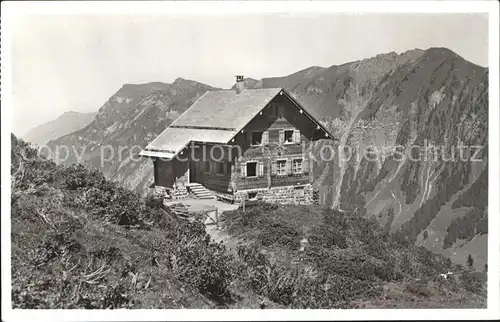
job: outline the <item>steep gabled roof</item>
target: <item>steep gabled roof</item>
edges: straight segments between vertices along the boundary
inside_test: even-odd
[[[281,93],[285,95],[296,105],[304,111],[306,115],[316,123],[333,138],[327,129],[306,110],[285,90],[281,88],[268,88],[266,89],[246,89],[238,94],[233,90],[208,91],[204,94],[141,152],[141,156],[172,158],[183,149],[192,141],[222,144],[227,144],[274,98]]]
[[[171,126],[204,127],[232,129],[239,129],[262,110],[281,90],[281,88],[272,88],[268,89],[260,89],[244,90],[238,94],[233,90],[208,91],[201,97],[187,110],[173,122]]]
[[[227,144],[238,131],[234,131],[211,129],[202,129],[184,128],[168,127],[139,154],[145,156],[157,157],[172,158],[192,141],[197,142],[208,142],[220,144]],[[154,155],[150,153],[155,151]]]

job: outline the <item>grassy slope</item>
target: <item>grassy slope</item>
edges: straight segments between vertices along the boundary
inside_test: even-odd
[[[304,284],[318,289],[316,294],[307,298],[298,298],[288,299],[285,294],[276,295],[265,294],[271,299],[291,306],[342,307],[420,307],[424,308],[443,307],[485,307],[485,276],[452,264],[448,259],[432,253],[424,248],[402,243],[391,238],[374,220],[370,221],[352,214],[335,212],[314,207],[257,205],[247,208],[245,215],[239,210],[225,214],[225,226],[228,232],[235,237],[243,239],[248,244],[247,248],[261,249],[260,253],[279,270],[283,270],[284,280],[293,279],[296,285]],[[300,251],[300,240],[305,237],[309,241],[304,251]],[[450,271],[455,274],[445,281],[439,274]],[[302,276],[289,275],[291,271],[300,271]],[[307,289],[298,288],[294,291],[303,292]],[[255,256],[247,262],[255,261]]]
[[[211,243],[201,222],[190,223],[177,220],[160,202],[142,199],[137,195],[108,181],[99,172],[86,170],[83,166],[61,167],[50,161],[36,158],[36,151],[28,147],[25,142],[12,137],[12,290],[13,308],[170,308],[259,307],[260,298],[240,286],[241,282],[235,273],[238,263],[233,254],[227,251],[223,245]]]
[[[60,167],[50,161],[36,158],[36,151],[28,147],[25,142],[12,137],[12,289],[13,307],[20,308],[268,308],[282,307],[303,308],[392,307],[480,307],[485,305],[483,291],[476,276],[463,271],[446,260],[414,246],[403,246],[389,239],[374,223],[358,217],[333,213],[312,207],[278,207],[264,204],[250,207],[244,216],[238,211],[227,213],[226,224],[229,233],[251,241],[232,252],[223,245],[211,242],[202,223],[179,221],[157,200],[145,199],[106,180],[99,172],[86,170],[83,166]],[[444,281],[437,275],[451,269],[459,279]],[[297,251],[299,240],[306,235],[310,243],[304,252]]]

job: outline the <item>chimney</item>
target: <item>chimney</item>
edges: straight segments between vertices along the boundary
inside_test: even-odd
[[[237,75],[236,78],[236,92],[237,94],[241,93],[244,89],[244,82],[243,80],[244,76],[242,75]]]

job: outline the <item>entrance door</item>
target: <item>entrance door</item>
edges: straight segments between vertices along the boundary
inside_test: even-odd
[[[296,204],[300,204],[304,197],[304,188],[302,187],[296,187],[294,190],[294,200]]]
[[[197,182],[196,175],[197,171],[196,170],[196,162],[192,161],[190,162],[189,171],[189,182],[192,183]]]

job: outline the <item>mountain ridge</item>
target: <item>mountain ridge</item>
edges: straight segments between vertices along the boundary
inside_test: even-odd
[[[311,66],[286,76],[257,79],[249,77],[244,80],[246,88],[282,87],[290,91],[301,103],[339,138],[342,146],[366,146],[375,145],[390,149],[398,145],[409,147],[427,140],[449,148],[457,144],[459,138],[470,144],[487,145],[487,111],[488,69],[469,62],[447,48],[435,47],[426,50],[414,49],[398,54],[391,52],[357,61],[326,67]],[[478,180],[487,168],[487,159],[476,165],[465,162],[395,162],[393,154],[373,162],[351,160],[342,164],[337,160],[318,164],[315,179],[323,203],[375,218],[385,225],[391,233],[403,232],[408,242],[421,244],[433,252],[444,253],[455,261],[463,264],[472,244],[476,270],[481,270],[486,260],[484,229],[476,233],[464,233],[459,229],[469,223],[475,227],[487,218],[487,206],[466,205],[452,209],[452,200],[459,199],[477,180],[472,196],[476,196],[487,183]],[[152,181],[152,166],[145,160],[134,163],[132,147],[142,148],[206,91],[218,88],[179,77],[172,84],[153,82],[148,85],[124,86],[102,106],[94,122],[84,129],[50,142],[50,146],[64,145],[75,146],[79,151],[86,147],[83,161],[104,172],[108,178],[119,181],[129,188],[145,194]],[[128,156],[120,160],[113,159],[102,166],[99,148],[108,145],[115,148],[124,147]],[[316,151],[331,143],[317,142]],[[65,163],[76,162],[74,154]],[[466,241],[457,240],[466,234]]]
[[[75,111],[66,111],[55,119],[37,126],[28,131],[27,133],[22,136],[25,140],[41,146],[52,140],[65,135],[82,128],[91,123],[94,118],[97,114],[97,112],[84,113]]]
[[[100,108],[95,120],[85,128],[68,135],[49,142],[48,146],[53,149],[61,145],[70,146],[78,152],[83,153],[83,159],[78,161],[78,153],[70,152],[68,159],[61,163],[70,164],[80,161],[100,170],[109,178],[120,182],[131,189],[144,192],[151,183],[152,177],[152,166],[146,159],[131,163],[132,159],[136,159],[140,149],[144,147],[206,91],[215,88],[198,82],[178,77],[173,83],[150,82],[145,84],[137,85],[125,84]],[[117,159],[102,164],[101,150],[103,146],[109,147]]]

